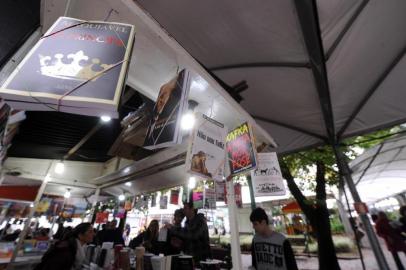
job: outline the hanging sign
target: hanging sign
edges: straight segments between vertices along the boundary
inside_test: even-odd
[[[226,190],[225,182],[223,181],[221,182],[215,182],[216,202],[217,201],[225,201],[226,199],[226,193],[225,188]]]
[[[118,23],[94,21],[85,21],[61,16],[50,28],[31,50],[0,88],[0,94],[14,109],[35,110],[54,110],[87,115],[108,115],[112,117],[118,117],[117,109],[123,88],[133,45],[135,33],[133,25]]]
[[[217,181],[222,181],[224,176],[225,156],[225,139],[227,134],[227,130],[224,125],[210,118],[203,114],[196,114],[196,120],[195,127],[192,133],[186,161],[186,166],[188,173],[195,174],[203,178],[213,179]]]
[[[235,184],[234,185],[234,196],[235,202],[238,208],[242,208],[243,204],[242,199],[242,189],[241,184],[237,183]],[[228,203],[227,198],[227,188],[225,188],[225,204],[227,204]]]
[[[249,123],[245,123],[228,133],[226,140],[227,157],[231,175],[235,175],[252,169],[257,166],[255,145],[253,141],[253,137]]]
[[[99,212],[96,214],[96,218],[95,222],[99,224],[102,224],[107,223],[109,214],[108,212]]]
[[[126,211],[130,211],[133,207],[133,203],[134,199],[133,197],[128,197],[130,198],[127,198],[124,204],[124,208]]]
[[[168,201],[168,196],[161,196],[160,199],[160,209],[167,209]]]
[[[216,209],[216,194],[215,189],[211,188],[205,188],[204,191],[204,208],[207,209]]]
[[[277,156],[277,154],[273,152],[274,153],[259,153],[257,157],[258,157],[258,165],[256,169],[251,171],[251,177],[254,189],[254,194],[256,197],[263,196],[274,196],[285,195],[286,192]]]
[[[199,209],[203,208],[204,202],[204,190],[201,188],[197,188],[192,191],[192,196],[193,204],[195,209]]]
[[[171,190],[170,193],[170,204],[178,205],[179,200],[180,190],[176,189],[175,190]]]
[[[188,70],[182,70],[175,78],[161,87],[157,100],[154,107],[144,143],[144,148],[149,149],[155,149],[172,146],[176,144],[180,144],[182,140],[182,134],[180,130],[180,124],[183,113],[188,110],[188,97],[190,86],[190,78]]]

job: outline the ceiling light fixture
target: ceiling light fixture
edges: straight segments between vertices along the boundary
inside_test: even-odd
[[[65,165],[64,165],[63,161],[59,161],[56,165],[54,169],[55,173],[59,174],[63,174],[65,169]]]
[[[101,120],[106,123],[111,121],[111,117],[106,115],[104,115],[100,117]]]
[[[66,199],[70,198],[71,197],[71,193],[69,188],[65,193],[64,196]]]

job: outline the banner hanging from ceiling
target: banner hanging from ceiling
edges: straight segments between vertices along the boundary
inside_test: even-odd
[[[160,90],[159,94],[152,113],[144,143],[144,148],[149,149],[155,149],[172,146],[176,144],[180,144],[182,140],[182,133],[180,129],[181,119],[183,114],[188,108],[188,98],[190,87],[190,76],[188,71],[184,69],[174,78],[169,82],[163,85]]]
[[[228,134],[226,138],[226,146],[228,162],[230,170],[230,175],[235,175],[254,169],[257,165],[255,144],[253,140],[253,136],[250,125],[247,123],[243,123],[243,124],[230,132]]]
[[[124,85],[134,40],[135,33],[133,25],[112,22],[86,21],[65,17],[60,17],[37,43],[0,88],[0,94],[14,109],[33,110],[53,110],[79,114],[118,117],[117,110]]]
[[[251,177],[253,185],[254,190],[254,194],[256,197],[263,196],[274,196],[285,195],[286,192],[281,171],[278,160],[277,154],[273,152],[271,153],[258,153],[258,165],[256,169],[251,171]]]
[[[200,177],[208,179],[213,179],[217,181],[223,181],[225,162],[225,139],[227,134],[227,130],[224,125],[203,114],[196,114],[196,118],[195,127],[192,133],[188,150],[186,161],[186,167],[188,172],[199,176]]]

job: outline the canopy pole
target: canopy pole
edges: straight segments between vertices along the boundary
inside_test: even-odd
[[[250,175],[247,176],[247,181],[249,189],[250,195],[251,206],[251,210],[254,210],[256,208],[256,204],[254,190],[252,180]]]
[[[234,185],[232,180],[226,181],[227,193],[227,202],[229,218],[230,230],[230,238],[231,250],[232,262],[233,266],[232,269],[237,270],[242,270],[241,250],[238,223],[238,217],[235,200]]]
[[[359,215],[363,224],[372,249],[374,253],[378,266],[379,264],[379,269],[384,270],[389,270],[389,268],[382,250],[375,233],[371,224],[369,218],[366,213],[360,213]],[[362,202],[352,178],[350,169],[345,157],[344,153],[340,150],[338,145],[333,145],[333,149],[337,160],[338,167],[340,172],[346,181],[349,189],[352,195],[354,202],[358,203]]]
[[[94,202],[93,200],[91,211],[90,218],[90,222],[93,223],[94,219],[95,221],[94,217],[97,213],[96,212],[96,206],[99,198],[100,192],[100,187],[98,187],[97,189],[96,187]]]
[[[31,208],[28,216],[25,222],[24,227],[22,231],[19,236],[19,239],[13,252],[12,256],[8,265],[7,266],[6,270],[10,270],[13,268],[12,265],[14,263],[19,251],[22,246],[28,232],[31,220],[34,214],[38,204],[43,194],[50,177],[49,175],[49,171],[52,165],[52,162],[50,162],[50,165],[47,171],[47,173],[43,181],[42,182],[35,199],[33,203],[33,207]]]

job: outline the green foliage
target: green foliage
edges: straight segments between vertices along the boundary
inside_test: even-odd
[[[330,224],[331,230],[333,234],[339,234],[344,233],[344,227],[340,220],[335,216],[332,216],[334,217],[330,219]]]
[[[337,253],[351,253],[355,251],[355,247],[353,242],[350,238],[343,236],[333,236],[333,241],[335,249]],[[317,249],[318,247],[317,242],[315,242],[310,244],[309,243],[309,247],[308,251],[311,253],[317,253]]]

